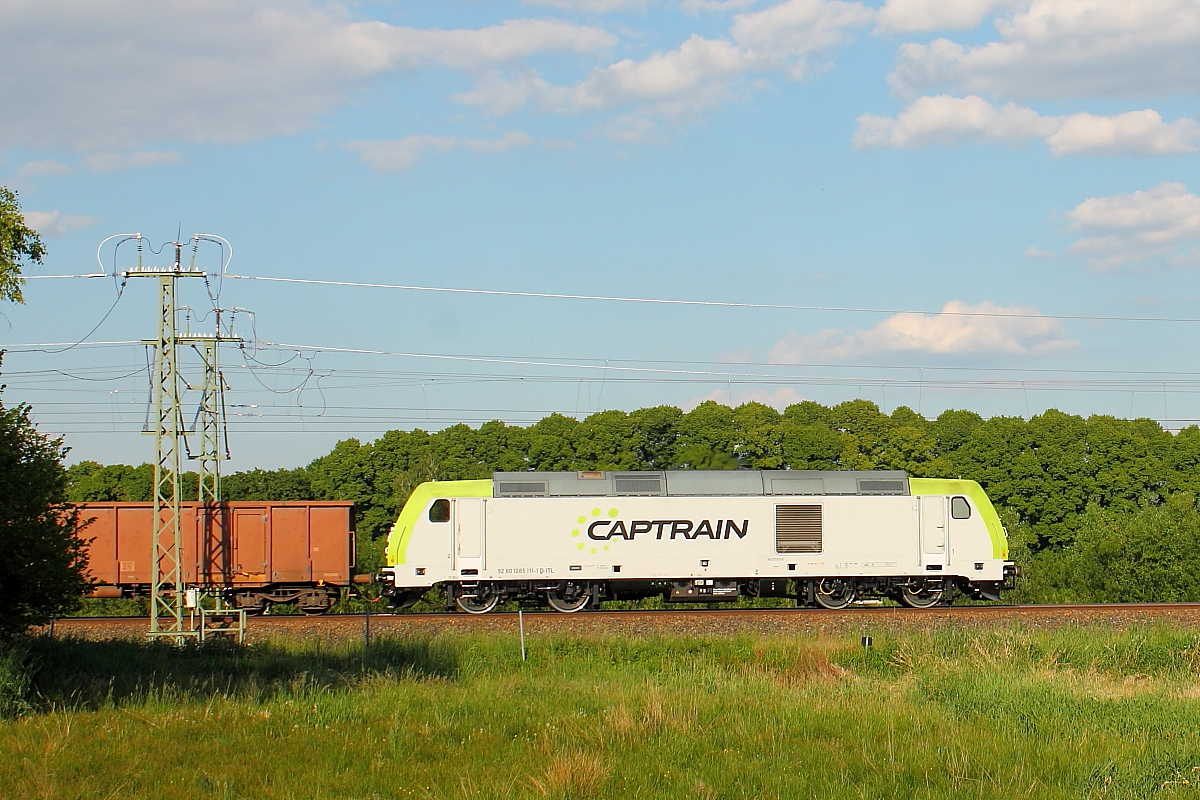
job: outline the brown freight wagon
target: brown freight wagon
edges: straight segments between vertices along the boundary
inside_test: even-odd
[[[220,591],[233,606],[258,614],[274,603],[296,604],[304,613],[317,614],[326,612],[354,580],[354,516],[351,502],[265,502],[181,503],[182,563],[183,583],[189,588]],[[82,520],[91,520],[78,535],[89,543],[89,571],[98,584],[92,596],[141,596],[149,593],[152,576],[151,540],[154,504],[142,502],[94,502],[79,505]]]

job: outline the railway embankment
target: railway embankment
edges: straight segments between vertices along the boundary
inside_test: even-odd
[[[345,614],[314,617],[291,615],[249,617],[247,637],[250,642],[285,638],[312,638],[330,641],[361,641],[364,637],[430,635],[443,632],[518,633],[522,621],[528,636],[547,633],[584,636],[650,636],[673,635],[706,636],[841,635],[861,633],[1003,628],[1012,627],[1041,630],[1099,626],[1118,631],[1163,624],[1185,630],[1200,630],[1200,603],[999,606],[957,606],[922,609],[894,607],[864,607],[838,611],[819,609],[682,609],[593,611],[565,614],[550,612],[527,612],[519,619],[516,612],[495,612],[484,615],[453,613],[411,613],[389,614]],[[149,623],[144,617],[81,617],[60,619],[40,632],[97,640],[142,637]]]

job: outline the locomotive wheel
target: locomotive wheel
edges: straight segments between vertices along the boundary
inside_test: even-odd
[[[550,590],[546,592],[546,600],[549,606],[556,611],[563,613],[574,613],[586,608],[591,600],[591,594],[581,587],[569,585],[566,590]]]
[[[939,604],[942,600],[945,592],[943,587],[933,588],[927,581],[919,580],[910,585],[903,586],[901,590],[900,601],[905,605],[912,608],[930,608]]]
[[[849,606],[856,598],[856,588],[852,580],[837,578],[823,578],[817,582],[814,595],[817,604],[824,608],[834,610],[843,609]]]
[[[460,594],[455,598],[455,602],[459,609],[469,614],[484,614],[494,610],[499,603],[501,598],[499,593],[489,584],[480,583],[476,588],[473,596],[464,596]]]

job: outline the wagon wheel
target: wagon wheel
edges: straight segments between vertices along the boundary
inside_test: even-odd
[[[935,588],[927,580],[917,580],[908,585],[902,586],[900,600],[905,605],[912,608],[932,608],[941,602],[945,593],[942,585]]]
[[[305,616],[317,616],[322,615],[328,612],[332,604],[325,604],[327,605],[315,606],[301,606],[300,609]]]
[[[564,613],[573,613],[585,609],[591,600],[591,594],[583,588],[569,583],[565,590],[557,589],[546,591],[546,600],[549,606],[556,611]]]
[[[840,578],[823,578],[818,581],[814,595],[817,604],[827,609],[837,610],[847,608],[856,599],[856,588],[852,580]]]
[[[302,600],[306,598],[309,602],[300,604],[300,609],[303,614],[307,616],[316,616],[325,614],[339,598],[337,594],[326,589],[318,592],[314,591],[306,596],[302,596]]]
[[[500,594],[491,584],[481,583],[476,586],[473,595],[469,596],[460,594],[454,599],[458,608],[467,613],[474,614],[485,614],[496,608],[500,601]]]
[[[256,596],[249,592],[243,592],[236,595],[232,598],[235,610],[244,610],[248,616],[258,616],[263,614],[267,610],[268,604],[264,598]]]

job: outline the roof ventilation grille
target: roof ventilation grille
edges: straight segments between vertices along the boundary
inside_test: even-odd
[[[903,494],[905,491],[905,482],[901,480],[860,480],[858,485],[861,493],[868,494]]]
[[[495,492],[496,496],[544,496],[547,492],[547,484],[543,481],[531,481],[527,482],[497,482]]]
[[[661,495],[663,491],[663,481],[657,477],[615,477],[614,482],[614,490],[617,495]]]

